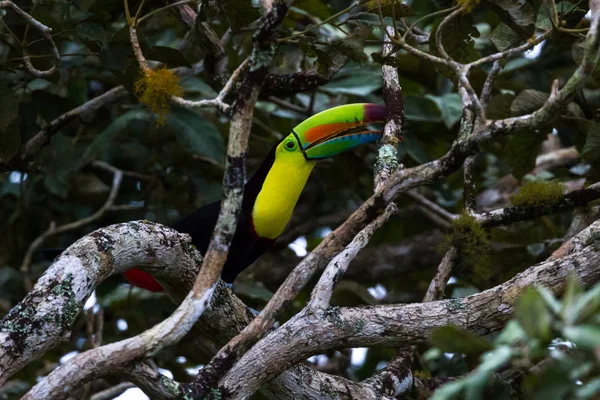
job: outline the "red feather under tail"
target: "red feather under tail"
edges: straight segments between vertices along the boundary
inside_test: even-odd
[[[137,269],[130,269],[122,273],[127,281],[134,286],[153,292],[163,292],[164,290],[160,284],[149,274],[141,270]]]

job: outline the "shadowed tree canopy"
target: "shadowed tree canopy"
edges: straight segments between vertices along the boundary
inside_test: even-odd
[[[600,178],[600,0],[460,0],[456,1],[343,0],[183,1],[167,0],[0,0],[0,399],[104,399],[145,394],[151,398],[238,399],[455,399],[593,399],[600,394],[600,226],[599,217]],[[302,192],[287,227],[271,249],[237,277],[231,290],[217,280],[228,253],[242,199],[242,186],[279,142],[299,123],[319,112],[352,102],[387,105],[386,122],[365,129],[383,131],[382,139],[318,162]],[[203,255],[181,234],[168,227],[200,207],[224,199],[212,244]],[[153,293],[128,285],[121,272],[136,266],[158,278],[167,293]]]

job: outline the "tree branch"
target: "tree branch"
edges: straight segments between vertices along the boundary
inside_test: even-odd
[[[563,198],[553,204],[541,205],[536,205],[513,206],[474,215],[478,222],[486,227],[493,227],[530,219],[541,216],[560,212],[578,207],[600,198],[600,183],[595,183],[587,188],[570,192],[563,196]]]
[[[315,312],[321,311],[329,307],[329,302],[333,293],[334,286],[344,275],[350,263],[356,256],[360,250],[366,246],[373,235],[389,218],[393,214],[398,210],[394,203],[390,203],[382,215],[381,215],[362,230],[343,251],[333,258],[325,269],[318,282],[312,292],[311,297],[306,307]]]
[[[107,212],[111,209],[118,194],[123,175],[122,171],[115,169],[113,171],[113,180],[111,190],[107,199],[101,208],[98,209],[94,214],[79,220],[63,225],[57,227],[53,221],[49,228],[31,243],[25,255],[20,269],[26,279],[27,291],[31,290],[31,282],[29,278],[30,266],[33,256],[49,237],[80,228],[93,222],[101,218]]]
[[[382,186],[396,170],[398,167],[397,150],[399,142],[402,139],[401,134],[404,123],[404,109],[402,89],[399,83],[398,73],[395,66],[382,65],[382,69],[384,98],[387,112],[383,135],[378,147],[378,155],[375,167],[375,191],[380,190]],[[389,27],[385,27],[387,34],[384,38],[386,42],[383,46],[382,54],[384,58],[392,53],[393,47],[389,41],[389,37],[392,37],[395,33],[395,28]]]
[[[260,385],[291,365],[311,355],[338,347],[377,346],[399,346],[420,343],[426,340],[433,329],[449,324],[453,324],[471,331],[481,336],[500,329],[511,316],[514,304],[519,296],[532,285],[543,285],[557,295],[564,290],[568,275],[575,274],[587,287],[600,280],[600,269],[596,268],[600,261],[599,220],[575,238],[585,238],[580,246],[558,260],[548,260],[530,268],[503,284],[474,295],[465,298],[406,305],[387,305],[355,308],[329,307],[323,315],[306,311],[294,316],[280,328],[261,340],[243,356],[221,383],[234,400],[256,390]]]
[[[159,278],[179,274],[193,278],[202,256],[190,245],[190,237],[154,223],[139,221],[109,226],[90,233],[70,246],[48,269],[36,283],[32,291],[0,321],[0,343],[4,343],[0,350],[0,384],[29,361],[36,358],[70,336],[71,325],[84,303],[98,284],[112,274],[119,273],[133,267],[147,268]],[[158,347],[158,343],[146,343],[145,349],[140,343],[139,354]],[[59,371],[73,368],[74,363],[67,364]],[[110,363],[103,367],[110,372]],[[39,384],[45,385],[46,379]]]
[[[128,389],[135,387],[134,383],[124,382],[99,392],[93,394],[90,398],[90,400],[111,400],[120,395]]]
[[[41,130],[22,147],[21,152],[21,159],[25,161],[30,159],[39,151],[42,146],[46,145],[58,130],[83,114],[89,114],[108,104],[116,101],[124,97],[127,93],[123,86],[118,86],[99,96],[92,99],[60,116],[52,121],[45,127]]]
[[[27,48],[28,45],[24,43],[20,43],[23,54],[23,60],[28,71],[33,75],[39,78],[41,78],[53,75],[57,71],[60,60],[60,55],[52,36],[52,29],[33,18],[32,16],[25,12],[10,0],[0,1],[0,9],[11,8],[22,18],[29,24],[38,30],[51,47],[51,52],[54,59],[54,64],[49,70],[39,70],[33,66]]]

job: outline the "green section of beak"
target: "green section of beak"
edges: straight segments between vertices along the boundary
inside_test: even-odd
[[[356,128],[374,122],[381,122],[385,120],[386,110],[384,106],[366,103],[359,103],[335,107],[312,116],[295,127],[294,131],[299,141],[306,158],[311,159],[317,159],[326,158],[340,153],[362,144],[380,140],[381,132],[366,131],[347,133],[350,129]]]

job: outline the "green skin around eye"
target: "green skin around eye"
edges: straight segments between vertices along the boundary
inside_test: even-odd
[[[291,151],[295,150],[296,146],[296,144],[292,141],[287,141],[284,146],[286,150]]]

